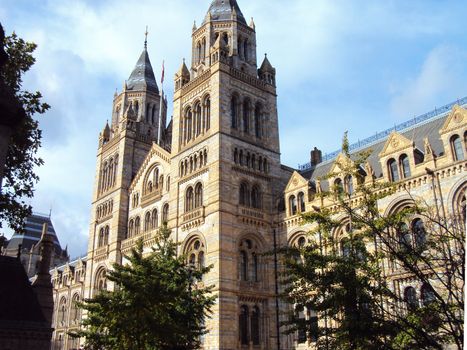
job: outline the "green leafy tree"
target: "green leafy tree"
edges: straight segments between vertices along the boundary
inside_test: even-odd
[[[37,46],[33,43],[26,42],[14,33],[5,38],[5,42],[0,43],[7,53],[6,63],[0,71],[0,77],[2,85],[7,87],[11,92],[21,108],[22,119],[14,125],[7,154],[2,190],[0,194],[0,223],[5,222],[16,231],[22,231],[25,217],[31,214],[31,207],[26,203],[25,199],[33,197],[35,184],[38,182],[39,178],[35,172],[36,167],[43,165],[43,160],[36,155],[41,143],[41,131],[38,125],[38,121],[34,119],[35,115],[44,113],[51,107],[42,101],[42,96],[40,92],[30,92],[22,89],[23,75],[36,63],[33,54]]]
[[[465,211],[462,218],[450,218],[440,214],[440,210],[413,200],[403,209],[395,213],[384,215],[379,210],[380,201],[396,192],[398,184],[390,184],[373,180],[370,169],[367,174],[362,173],[370,152],[350,156],[346,135],[343,144],[343,160],[340,165],[339,174],[330,174],[328,178],[352,176],[358,186],[351,190],[338,181],[326,192],[319,193],[322,203],[335,203],[330,207],[314,208],[313,212],[303,215],[304,221],[313,225],[314,229],[309,234],[309,245],[285,249],[285,299],[290,303],[299,307],[306,307],[316,313],[317,318],[298,318],[293,312],[287,324],[289,332],[303,331],[317,340],[318,349],[443,349],[447,343],[463,350],[465,262]],[[394,275],[401,274],[424,286],[425,294],[424,301],[412,300],[388,287]],[[415,217],[423,219],[424,226],[411,227],[407,225]],[[342,221],[337,221],[338,214],[344,214],[346,226],[343,231]]]
[[[211,294],[211,288],[202,286],[199,282],[209,268],[187,265],[185,256],[177,256],[177,245],[170,240],[170,230],[165,227],[159,231],[156,246],[147,256],[143,256],[143,245],[141,240],[128,258],[128,264],[121,265],[115,264],[107,276],[108,280],[114,283],[115,291],[103,291],[80,305],[88,313],[82,324],[84,330],[72,335],[86,338],[86,346],[90,349],[153,350],[174,349],[186,350],[200,348],[200,339],[206,332],[204,325],[215,299]]]

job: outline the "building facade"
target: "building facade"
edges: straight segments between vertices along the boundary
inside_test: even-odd
[[[187,255],[190,262],[213,267],[202,283],[213,285],[217,300],[206,326],[210,332],[204,337],[204,349],[278,349],[290,349],[308,347],[297,335],[279,336],[277,322],[280,305],[276,303],[276,274],[274,260],[263,253],[298,242],[308,229],[301,225],[300,213],[311,210],[314,205],[334,205],[318,202],[316,193],[325,189],[330,180],[320,180],[343,159],[339,154],[323,160],[318,150],[312,151],[312,162],[296,170],[281,164],[275,78],[276,72],[266,56],[258,68],[256,49],[256,28],[252,19],[248,24],[236,1],[213,0],[200,27],[194,26],[192,34],[192,61],[188,64],[184,62],[176,74],[172,120],[166,128],[167,101],[157,86],[146,45],[122,92],[114,97],[111,122],[100,133],[87,258],[55,271],[55,343],[58,349],[75,349],[79,345],[67,337],[66,330],[78,326],[79,317],[72,300],[92,297],[98,290],[114,288],[105,278],[106,271],[115,263],[122,263],[125,256],[141,237],[147,250],[154,244],[156,231],[166,221],[175,241],[180,243],[180,253]],[[467,111],[462,106],[452,105],[365,144],[354,146],[353,151],[372,149],[365,175],[373,181],[398,181],[414,195],[441,201],[447,209],[465,217]],[[388,210],[405,196],[402,190],[381,204]],[[427,167],[435,174],[437,185],[433,187]]]

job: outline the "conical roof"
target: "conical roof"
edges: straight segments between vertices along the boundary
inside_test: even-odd
[[[153,70],[151,64],[148,53],[145,47],[137,62],[135,67],[126,83],[128,90],[146,90],[158,93],[159,92],[157,84]]]
[[[267,55],[265,55],[265,57],[260,68],[261,71],[265,72],[269,72],[274,73],[275,71],[275,70],[271,64],[267,57]]]
[[[246,21],[238,5],[236,0],[213,0],[213,1],[208,10],[207,18],[210,13],[211,17],[211,20],[216,21],[227,21],[232,18],[232,14],[235,10],[237,17],[238,21],[246,25],[247,25]]]

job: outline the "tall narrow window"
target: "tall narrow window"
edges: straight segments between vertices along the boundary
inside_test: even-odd
[[[293,195],[289,197],[289,209],[290,215],[296,215],[297,213],[297,204],[296,197]]]
[[[195,137],[197,137],[201,134],[202,126],[202,112],[201,105],[198,103],[195,107],[195,131],[196,129]]]
[[[241,280],[246,281],[248,280],[248,256],[246,252],[242,250],[241,252],[240,250],[240,268]]]
[[[399,245],[401,250],[406,252],[409,251],[412,246],[412,236],[407,224],[403,223],[399,225],[398,233],[399,237]]]
[[[258,138],[262,137],[261,136],[261,109],[260,105],[257,105],[255,109],[255,136]]]
[[[196,185],[195,192],[195,202],[194,204],[195,208],[198,208],[202,206],[203,204],[203,187],[201,183],[199,183]]]
[[[260,190],[258,186],[253,186],[251,193],[251,205],[253,208],[260,209],[261,207],[261,201]]]
[[[258,257],[256,253],[252,253],[253,265],[253,281],[257,282],[259,280],[258,269],[259,268]]]
[[[140,232],[140,225],[141,227],[140,221],[140,217],[136,217],[135,222],[135,235],[138,235]]]
[[[237,128],[238,107],[238,104],[236,96],[233,96],[231,102],[231,127],[235,129]]]
[[[390,179],[390,181],[395,182],[399,181],[400,177],[399,176],[398,168],[396,160],[392,159],[391,158],[388,162],[388,168]]]
[[[249,57],[249,49],[248,40],[246,40],[243,42],[244,48],[244,57],[245,61],[248,61]]]
[[[239,198],[240,205],[247,206],[249,206],[249,193],[248,184],[244,183],[243,183],[240,185]]]
[[[296,316],[298,320],[299,326],[298,331],[298,335],[297,333],[298,338],[297,340],[299,344],[301,344],[305,343],[307,339],[305,323],[305,314],[303,306],[298,306],[296,309]]]
[[[104,238],[103,242],[104,246],[107,246],[109,242],[110,229],[109,226],[106,226],[104,232]]]
[[[305,197],[303,192],[300,192],[298,195],[298,199],[299,209],[297,209],[301,212],[305,212]]]
[[[152,229],[156,229],[158,226],[158,213],[157,209],[153,209],[151,216],[151,227]]]
[[[422,285],[421,292],[421,297],[422,301],[425,306],[430,304],[434,302],[436,298],[435,295],[434,291],[431,285],[425,283]]]
[[[186,192],[185,205],[185,211],[187,212],[191,212],[189,211],[193,210],[194,200],[194,195],[193,188],[191,187],[189,187]]]
[[[334,182],[335,192],[336,190],[337,195],[339,195],[343,194],[344,190],[344,187],[341,179],[339,178],[337,178]]]
[[[407,287],[404,292],[404,299],[408,306],[413,309],[414,307],[415,309],[418,305],[418,302],[415,289],[412,287]]]
[[[205,112],[204,113],[204,120],[205,129],[206,131],[210,129],[211,110],[211,103],[209,95],[205,100],[204,107]]]
[[[354,191],[353,181],[353,177],[351,175],[347,175],[345,178],[345,189],[347,193],[347,194],[352,195]]]
[[[249,311],[248,306],[244,305],[242,306],[241,306],[239,318],[240,341],[242,345],[249,345],[248,326]]]
[[[129,223],[127,238],[131,238],[134,234],[134,221],[132,218]]]
[[[408,156],[404,154],[400,158],[400,164],[402,169],[402,173],[404,178],[409,178],[411,175],[410,164]]]
[[[455,162],[456,161],[464,160],[464,153],[461,139],[458,135],[454,135],[451,139],[451,146]]]
[[[250,104],[248,100],[245,100],[243,106],[243,130],[245,133],[249,133],[250,121]]]
[[[426,242],[426,233],[423,221],[422,220],[417,218],[412,223],[412,230],[415,240],[416,245],[420,248],[424,246]]]
[[[253,345],[260,345],[260,312],[259,307],[255,306],[252,311],[251,318],[251,340],[253,343]]]
[[[185,142],[187,142],[191,140],[192,138],[192,130],[193,126],[192,117],[192,113],[191,109],[189,109],[186,111],[185,124]]]
[[[148,232],[151,228],[151,213],[149,212],[148,211],[145,215],[144,227],[144,231]]]
[[[165,225],[166,224],[168,223],[169,213],[169,204],[165,204],[163,208],[162,217],[162,221]]]

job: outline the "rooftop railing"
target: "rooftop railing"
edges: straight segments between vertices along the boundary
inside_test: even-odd
[[[397,131],[397,132],[406,130],[414,126],[419,125],[425,122],[442,116],[450,112],[455,105],[463,106],[467,104],[467,97],[458,100],[424,114],[397,125],[381,132],[378,132],[374,135],[363,140],[361,140],[349,146],[349,151],[353,152],[362,148],[367,147],[384,139],[392,133],[392,132]],[[342,150],[340,148],[339,150],[326,154],[322,158],[322,164],[336,158]],[[305,164],[298,165],[298,169],[301,171],[311,170],[312,166],[311,161]]]

